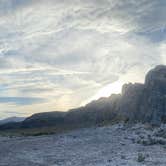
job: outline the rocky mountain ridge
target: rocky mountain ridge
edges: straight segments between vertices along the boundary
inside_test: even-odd
[[[131,83],[123,85],[122,92],[121,94],[114,94],[107,98],[101,98],[86,105],[86,106],[70,110],[66,113],[62,112],[58,112],[44,113],[35,114],[21,122],[16,124],[17,127],[24,128],[51,126],[62,127],[67,126],[82,127],[95,125],[109,123],[125,122],[134,123],[139,122],[152,124],[157,125],[162,123],[166,123],[166,66],[162,65],[160,65],[151,70],[150,70],[146,76],[144,85],[139,83],[131,84]],[[7,125],[1,125],[0,129],[6,129],[10,128],[14,126],[14,124],[9,124]]]

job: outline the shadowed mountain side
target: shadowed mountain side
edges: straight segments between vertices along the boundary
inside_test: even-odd
[[[22,128],[44,127],[46,126],[67,127],[74,126],[75,128],[101,124],[110,123],[120,122],[121,121],[134,123],[139,122],[155,124],[156,125],[162,123],[166,123],[166,66],[161,65],[149,71],[145,79],[145,84],[138,84],[140,83],[131,84],[131,83],[123,85],[122,94],[114,94],[107,98],[101,98],[86,105],[86,106],[70,110],[66,113],[62,112],[55,112],[43,113],[35,114],[20,123],[1,125],[0,129],[13,128],[13,124]]]
[[[135,121],[154,124],[166,123],[166,66],[160,65],[148,72],[148,73],[145,79],[145,84],[128,84],[123,86],[122,95],[122,96],[121,100],[119,104],[119,108],[117,112],[118,117],[123,118],[128,121],[135,122]]]
[[[116,113],[113,111],[116,110],[117,104],[120,99],[121,95],[112,95],[108,98],[101,98],[88,104],[84,107],[82,107],[70,110],[67,112],[51,112],[41,113],[35,114],[26,119],[21,123],[21,127],[25,128],[38,127],[53,126],[62,127],[60,126],[67,127],[77,127],[75,128],[89,126],[99,124],[107,121],[111,121],[114,117],[115,119]]]
[[[117,107],[121,97],[121,95],[117,94],[119,95],[113,94],[115,95],[112,95],[108,98],[101,98],[98,100],[92,102],[88,104],[84,107],[79,108],[71,110],[66,114],[66,118],[65,121],[70,124],[72,123],[75,124],[83,123],[90,124],[99,124],[104,122],[105,121],[110,121],[115,118],[116,114]]]
[[[64,124],[64,117],[66,114],[66,112],[60,112],[56,111],[58,112],[50,112],[40,113],[34,114],[23,121],[22,126],[23,127],[37,127],[52,126],[57,125]]]

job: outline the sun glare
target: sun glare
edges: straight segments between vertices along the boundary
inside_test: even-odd
[[[101,97],[107,97],[111,95],[112,94],[116,94],[121,93],[122,86],[124,83],[125,82],[117,81],[116,82],[109,84],[101,89],[101,90],[98,91],[96,95],[92,97],[92,100],[95,100]]]

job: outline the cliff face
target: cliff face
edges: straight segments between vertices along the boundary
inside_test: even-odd
[[[141,115],[139,109],[140,111],[141,106],[143,93],[145,92],[145,88],[143,84],[133,84],[129,83],[131,84],[125,84],[122,89],[122,96],[118,106],[117,113],[117,118],[118,120],[127,121],[139,121],[141,119]]]
[[[159,123],[161,122],[166,123],[166,66],[157,66],[156,68],[150,71],[147,75],[145,79],[145,83],[146,93],[144,93],[144,102],[142,102],[144,107],[143,106],[142,110],[145,114],[150,120],[151,123]]]
[[[124,120],[133,122],[135,121],[148,122],[153,124],[166,123],[166,66],[157,66],[157,67],[148,72],[148,73],[145,79],[145,84],[127,84],[123,86],[122,95],[122,97],[118,107],[119,107],[117,113],[119,119],[124,119]]]

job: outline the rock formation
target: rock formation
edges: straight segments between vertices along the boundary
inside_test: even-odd
[[[134,122],[135,121],[152,123],[153,124],[166,123],[166,66],[161,66],[161,65],[149,71],[145,79],[145,84],[132,84],[124,85],[123,87],[121,100],[119,104],[119,108],[117,112],[119,117],[124,119],[128,121]]]
[[[130,122],[139,122],[155,124],[166,123],[166,66],[160,65],[149,71],[145,79],[145,83],[143,84],[138,83],[132,84],[131,83],[123,85],[122,91],[122,95],[112,95],[108,98],[102,98],[96,101],[91,102],[84,107],[79,110],[77,109],[68,113],[70,115],[71,119],[76,121],[78,123],[82,121],[80,120],[94,122],[96,123],[104,121],[113,121],[117,122],[121,121]]]

